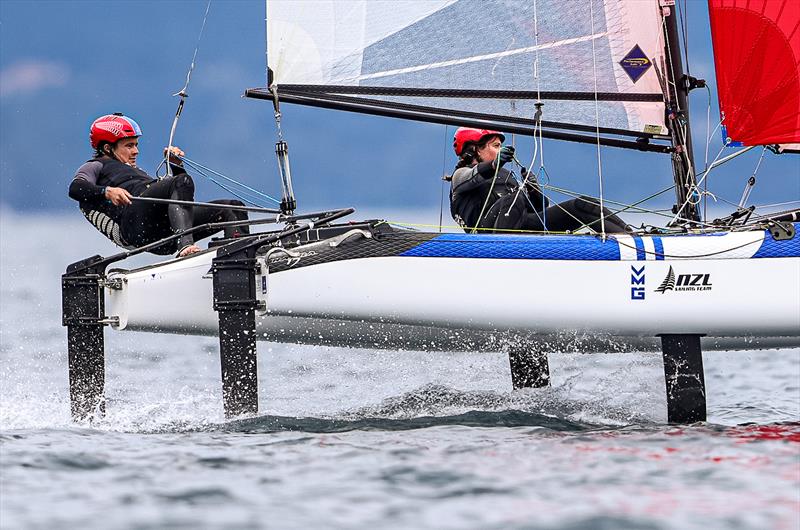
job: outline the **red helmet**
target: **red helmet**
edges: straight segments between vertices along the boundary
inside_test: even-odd
[[[484,138],[488,136],[498,136],[501,141],[505,141],[505,136],[500,132],[492,130],[461,127],[455,132],[453,145],[456,155],[460,156],[466,143],[479,143]]]
[[[90,129],[90,141],[92,148],[97,148],[101,141],[105,141],[110,143],[114,143],[123,138],[138,137],[142,135],[140,127],[134,120],[119,113],[102,116],[93,122]]]

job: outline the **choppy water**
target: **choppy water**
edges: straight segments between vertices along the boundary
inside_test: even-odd
[[[800,525],[800,351],[707,353],[705,359],[710,422],[690,427],[667,426],[661,356],[652,354],[551,355],[553,388],[512,392],[506,358],[501,354],[434,354],[259,344],[260,417],[226,422],[222,415],[218,351],[216,339],[106,332],[108,416],[91,426],[70,423],[65,331],[60,324],[60,275],[67,263],[110,248],[76,215],[24,218],[6,211],[0,219],[0,528],[339,528],[518,528],[625,529],[698,528],[797,529]]]

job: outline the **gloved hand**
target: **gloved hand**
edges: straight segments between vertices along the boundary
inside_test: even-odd
[[[500,150],[498,160],[501,167],[505,164],[513,160],[515,152],[515,148],[512,146],[503,146]]]

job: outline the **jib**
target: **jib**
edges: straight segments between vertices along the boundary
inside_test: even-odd
[[[711,286],[710,278],[710,274],[682,274],[677,276],[676,286]]]

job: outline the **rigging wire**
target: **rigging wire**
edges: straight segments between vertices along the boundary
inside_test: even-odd
[[[596,65],[595,44],[595,39],[592,39],[593,79],[594,77],[595,110],[597,149],[598,172],[599,180],[599,190],[601,233],[604,241],[606,237],[603,199],[603,184],[602,167],[600,143],[599,118],[599,109]],[[591,29],[592,35],[595,35],[594,18],[594,2],[590,0],[590,7]]]
[[[613,213],[617,214],[628,210],[632,210],[638,213],[655,213],[659,211],[651,209],[637,207],[639,205],[674,189],[674,185],[671,185],[631,204],[626,203],[609,199],[604,202],[624,208]],[[573,191],[550,185],[544,185],[545,188],[552,191],[576,198],[587,197],[591,199],[597,200],[599,198],[587,195],[583,195]]]
[[[738,208],[743,208],[745,203],[749,197],[749,195],[756,182],[756,176],[759,170],[764,158],[764,156],[767,150],[767,146],[764,146],[755,168],[745,187],[745,189],[738,205]]]
[[[689,48],[688,15],[688,7],[687,0],[683,0],[683,8],[677,8],[680,6],[676,6],[680,19],[682,31],[683,42],[684,60],[686,67],[686,74],[690,77],[690,66],[688,50]]]
[[[442,163],[442,175],[440,191],[439,214],[439,233],[442,232],[444,200],[444,189],[447,181],[445,173],[446,169],[446,158],[448,146],[448,130],[449,126],[445,123],[444,130],[444,141]]]
[[[534,149],[530,165],[527,169],[516,157],[513,161],[519,166],[523,177],[522,185],[517,189],[515,197],[505,215],[509,215],[520,194],[524,192],[525,199],[541,223],[545,231],[547,231],[546,214],[546,203],[548,199],[541,189],[537,175],[541,176],[544,172],[542,128],[542,108],[544,104],[541,100],[539,69],[539,43],[538,20],[538,2],[533,0],[534,14],[534,51],[535,55],[533,73],[536,86],[537,99],[533,106],[537,109],[534,115],[534,132],[533,137]],[[531,179],[538,188],[542,196],[542,204],[540,209],[533,205],[525,189]],[[541,161],[536,174],[532,170],[537,158]]]
[[[250,199],[244,195],[250,195],[245,192],[238,192],[232,188],[215,179],[200,169],[195,167],[195,171],[200,175],[206,178],[224,190],[246,203],[261,207],[267,207],[267,206],[251,195]]]
[[[209,172],[215,175],[250,192],[256,196],[269,200],[277,204],[280,204],[280,200],[246,185],[241,182],[229,177],[190,159],[185,156],[181,157],[182,160],[200,172],[204,171]]]
[[[173,94],[173,97],[179,95],[180,99],[170,132],[168,146],[167,150],[164,156],[166,167],[166,176],[172,176],[172,169],[169,160],[173,145],[174,137],[181,114],[185,103],[185,99],[188,95],[187,91],[189,86],[192,74],[196,63],[196,59],[204,32],[211,4],[211,0],[208,1],[200,31],[190,66],[187,73],[185,83],[182,89],[177,93]]]
[[[711,135],[716,132],[717,128],[714,129],[714,133],[710,132],[711,99],[711,94],[710,87],[706,83],[707,99],[707,110],[706,133],[706,139],[703,175],[708,171],[708,156],[711,139]],[[703,219],[707,221],[707,208],[708,180],[704,179],[703,198]]]

